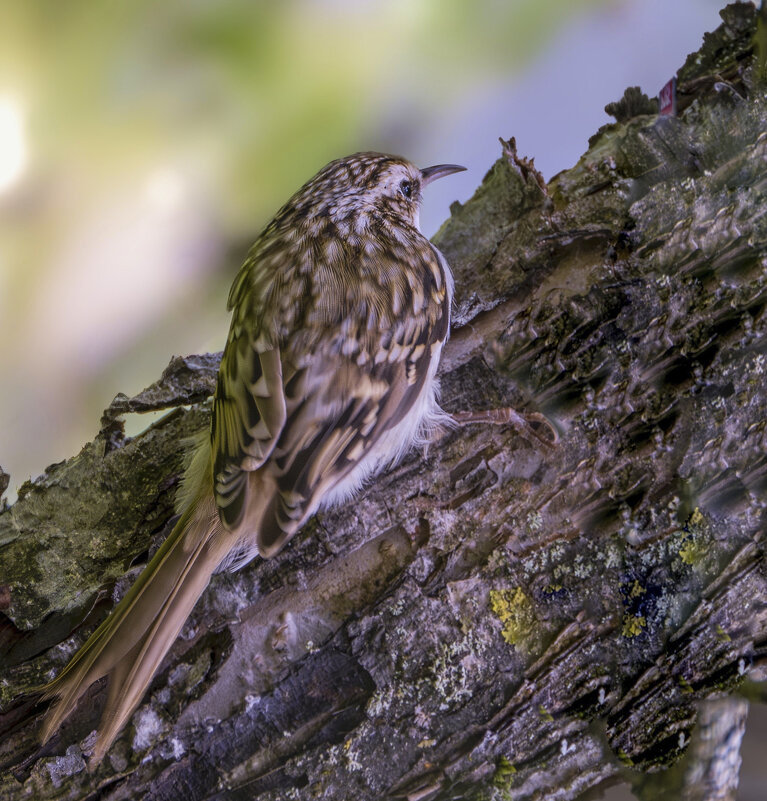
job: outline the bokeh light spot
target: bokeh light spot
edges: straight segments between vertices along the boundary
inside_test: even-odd
[[[27,153],[25,140],[23,115],[18,104],[9,98],[0,96],[0,192],[6,191],[19,179],[23,172],[27,161]]]

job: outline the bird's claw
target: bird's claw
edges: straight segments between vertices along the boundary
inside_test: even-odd
[[[498,425],[511,425],[519,435],[547,450],[553,449],[559,443],[559,436],[555,428],[545,416],[539,413],[531,413],[524,415],[509,407],[504,407],[482,411],[458,412],[451,415],[455,423],[462,426],[474,423],[480,423]],[[546,435],[540,431],[545,429]]]

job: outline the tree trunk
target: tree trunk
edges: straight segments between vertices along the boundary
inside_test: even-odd
[[[761,677],[767,640],[767,589],[763,533],[767,500],[767,134],[764,60],[755,49],[765,33],[751,4],[735,4],[722,11],[724,23],[677,74],[677,116],[661,116],[635,91],[611,108],[620,121],[598,131],[578,164],[546,184],[509,141],[470,202],[456,206],[436,238],[456,275],[455,327],[441,366],[443,406],[452,411],[508,406],[545,414],[559,432],[560,444],[548,451],[508,427],[475,424],[439,434],[426,453],[413,453],[344,508],[315,517],[280,556],[214,577],[130,723],[93,775],[84,768],[106,689],[97,682],[55,738],[41,750],[35,736],[45,707],[31,691],[56,673],[114,605],[168,531],[186,438],[206,427],[218,356],[174,359],[161,380],[136,398],[116,397],[94,442],[20,491],[18,501],[0,513],[0,676],[0,796],[4,799],[410,799],[573,799],[603,783],[625,779],[640,789],[649,772],[664,770],[692,799],[715,749],[694,746],[697,702],[733,693],[746,675]],[[120,414],[170,408],[174,410],[132,440],[123,435]],[[678,768],[698,748],[703,769]]]

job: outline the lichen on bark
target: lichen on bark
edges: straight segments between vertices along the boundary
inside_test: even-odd
[[[573,799],[603,782],[626,778],[638,787],[645,773],[678,765],[694,738],[697,702],[732,692],[764,660],[767,626],[763,528],[767,495],[765,357],[767,339],[767,99],[752,53],[757,16],[751,4],[735,4],[677,76],[678,118],[641,114],[603,128],[577,164],[542,187],[531,163],[521,164],[510,139],[473,199],[455,210],[436,238],[456,274],[456,327],[442,363],[443,404],[452,411],[510,405],[546,413],[561,435],[556,452],[541,451],[509,429],[476,425],[440,434],[432,444],[371,484],[353,505],[317,516],[282,554],[233,574],[216,574],[129,725],[95,774],[83,770],[105,687],[98,683],[51,744],[40,751],[34,737],[42,710],[25,693],[56,671],[105,615],[167,530],[187,437],[205,428],[216,357],[175,363],[161,381],[136,399],[119,398],[105,417],[100,435],[74,458],[49,470],[0,515],[0,575],[4,643],[0,711],[0,797],[133,797],[386,799],[537,798]],[[134,440],[121,435],[119,414],[179,406]]]

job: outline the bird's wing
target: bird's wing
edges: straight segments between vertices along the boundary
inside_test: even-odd
[[[257,536],[258,552],[265,556],[274,555],[317,508],[328,493],[343,486],[343,482],[366,457],[375,459],[367,472],[394,459],[408,447],[418,427],[418,421],[396,442],[386,442],[385,453],[376,450],[385,434],[403,422],[428,391],[442,344],[448,336],[450,296],[438,254],[428,244],[410,257],[416,273],[400,287],[400,298],[384,297],[389,307],[373,311],[374,300],[370,294],[357,300],[370,314],[359,321],[366,331],[348,329],[341,338],[323,338],[303,368],[294,371],[292,380],[286,383],[287,418],[265,469],[275,477],[278,490],[262,519]],[[403,271],[400,265],[376,264],[379,274],[392,276]],[[366,327],[370,317],[378,319],[378,329],[370,333]],[[379,252],[379,261],[387,257]],[[365,476],[357,476],[356,485]]]
[[[230,530],[237,529],[247,511],[249,496],[248,474],[262,466],[271,453],[287,417],[283,384],[285,379],[279,345],[264,322],[261,310],[256,307],[258,300],[253,291],[253,261],[245,264],[232,289],[229,304],[234,311],[229,335],[220,366],[214,398],[211,435],[213,460],[214,494],[223,524]]]
[[[235,314],[218,377],[212,425],[215,495],[225,527],[235,530],[247,516],[254,470],[269,475],[277,489],[264,508],[259,497],[258,523],[253,520],[259,553],[266,557],[277,553],[320,504],[325,495],[340,484],[375,447],[383,435],[405,419],[433,375],[432,363],[448,334],[450,293],[440,255],[424,240],[422,246],[406,253],[412,270],[403,270],[403,255],[382,247],[353,251],[341,240],[336,240],[333,263],[315,261],[310,277],[298,281],[287,271],[272,278],[271,287],[279,286],[283,308],[291,309],[292,330],[277,332],[264,313],[275,301],[273,288],[253,287],[259,279],[258,266],[246,265],[229,298]],[[382,461],[396,457],[396,451],[380,455]]]

